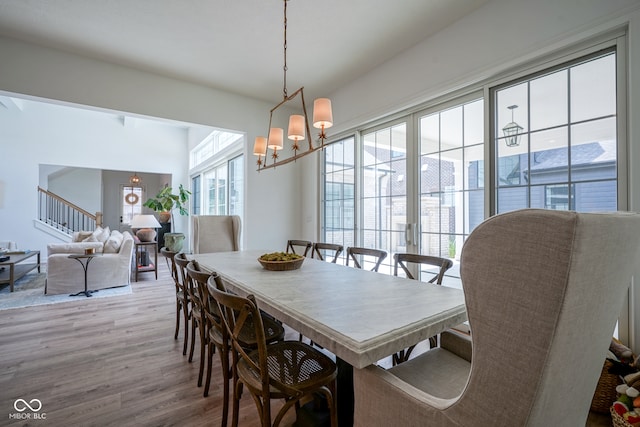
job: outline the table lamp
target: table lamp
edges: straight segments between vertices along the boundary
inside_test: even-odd
[[[161,228],[160,224],[157,220],[154,215],[135,215],[132,220],[130,225],[132,229],[138,229],[136,235],[141,242],[150,242],[154,241],[157,234],[155,230],[157,228]]]

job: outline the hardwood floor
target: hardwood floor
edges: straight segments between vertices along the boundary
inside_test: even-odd
[[[159,274],[157,282],[153,273],[141,274],[139,282],[132,282],[133,294],[102,299],[90,298],[81,301],[0,311],[0,425],[95,426],[220,426],[222,395],[219,361],[215,354],[211,389],[208,397],[202,397],[203,389],[196,386],[199,363],[198,343],[193,363],[187,363],[187,356],[182,355],[182,331],[177,341],[173,337],[175,322],[175,290],[164,259],[159,255]],[[15,420],[14,401],[40,399],[42,407],[38,414],[47,420]],[[255,405],[249,394],[245,392],[241,401],[240,426],[259,426]],[[296,418],[291,410],[283,426],[290,426]],[[290,330],[291,338],[297,339],[297,334]],[[277,401],[272,407],[280,407]]]

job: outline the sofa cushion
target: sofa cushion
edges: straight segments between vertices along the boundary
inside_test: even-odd
[[[88,236],[81,241],[86,242],[99,242],[98,238],[101,234],[103,230],[101,226],[97,226],[95,230]]]
[[[76,231],[78,232],[74,232],[72,240],[72,242],[81,242],[85,239],[92,235],[94,233],[91,231]]]
[[[92,233],[92,234],[81,241],[86,242],[98,242],[105,243],[110,235],[110,229],[108,226],[104,228],[98,226]]]
[[[124,239],[123,234],[117,230],[113,230],[104,244],[104,248],[103,253],[118,253],[121,245]]]

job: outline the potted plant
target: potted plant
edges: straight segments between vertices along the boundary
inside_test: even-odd
[[[160,213],[160,217],[164,212],[164,216],[170,218],[172,224],[174,223],[173,216],[173,212],[176,208],[180,215],[188,215],[187,204],[191,193],[180,184],[177,195],[173,193],[172,187],[167,185],[158,192],[155,197],[150,198],[142,205]],[[170,232],[164,234],[164,246],[170,250],[176,252],[181,252],[185,235],[182,233]],[[165,223],[168,221],[165,218]]]

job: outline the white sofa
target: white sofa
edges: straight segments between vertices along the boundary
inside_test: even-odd
[[[108,227],[104,228],[98,227],[94,232],[75,232],[70,243],[55,243],[47,245],[47,278],[45,288],[45,294],[50,295],[70,293],[74,293],[84,290],[84,271],[78,260],[68,257],[72,254],[84,254],[86,248],[94,248],[96,253],[103,254],[91,260],[87,272],[87,290],[95,290],[128,285],[130,281],[134,248],[134,237],[127,231],[121,233],[116,230],[110,231]]]

